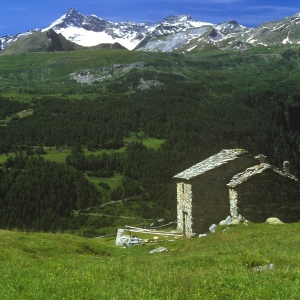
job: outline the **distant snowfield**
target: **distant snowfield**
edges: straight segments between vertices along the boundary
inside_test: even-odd
[[[75,43],[79,45],[88,47],[95,46],[99,44],[107,43],[112,44],[117,42],[118,43],[125,47],[129,50],[132,50],[138,45],[139,41],[131,42],[130,40],[119,38],[114,38],[106,33],[104,32],[99,32],[89,31],[79,27],[68,27],[70,28],[56,29],[55,28],[56,33],[59,33],[63,35],[66,39]]]

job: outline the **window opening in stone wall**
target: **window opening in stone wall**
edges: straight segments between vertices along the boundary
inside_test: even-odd
[[[182,184],[182,192],[184,195],[184,184]]]

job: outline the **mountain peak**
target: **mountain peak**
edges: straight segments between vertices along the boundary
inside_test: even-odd
[[[174,23],[177,22],[184,22],[192,20],[191,16],[187,15],[172,15],[174,16],[170,16],[163,19],[162,22]]]
[[[72,14],[77,14],[80,13],[76,10],[77,9],[71,8],[67,11],[66,16],[74,15]]]
[[[231,20],[227,22],[229,23],[227,24],[238,25],[240,24],[235,20]]]

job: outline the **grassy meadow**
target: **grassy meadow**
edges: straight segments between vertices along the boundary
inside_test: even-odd
[[[160,238],[156,244],[126,248],[116,247],[114,238],[96,239],[88,239],[66,234],[27,233],[15,231],[0,231],[1,248],[0,255],[0,299],[7,299],[98,299],[229,299],[299,299],[300,289],[300,256],[299,252],[300,240],[299,234],[300,223],[279,225],[255,224],[231,226],[229,230],[223,231],[225,227],[219,226],[216,232],[205,237],[182,240],[164,241]],[[255,271],[253,267],[267,265],[271,263],[275,265],[274,269]],[[166,247],[168,252],[149,254],[149,251],[160,246]]]

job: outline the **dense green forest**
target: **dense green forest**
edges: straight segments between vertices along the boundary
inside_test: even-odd
[[[64,165],[46,161],[41,156],[29,158],[28,156],[19,155],[8,160],[1,170],[0,176],[1,180],[0,192],[1,194],[0,211],[2,228],[14,228],[40,230],[46,231],[59,229],[63,230],[76,225],[73,214],[74,209],[79,210],[88,206],[97,205],[98,199],[96,190],[94,186],[84,179],[83,174]]]
[[[172,178],[176,173],[226,148],[244,148],[254,155],[262,153],[268,156],[268,162],[280,168],[284,160],[290,160],[292,174],[300,176],[300,88],[298,84],[300,78],[297,50],[290,55],[287,50],[279,55],[264,56],[251,53],[245,54],[227,54],[183,57],[179,55],[172,56],[169,64],[158,64],[156,70],[133,69],[128,73],[105,82],[85,85],[72,82],[67,85],[57,85],[55,91],[51,84],[25,86],[23,81],[11,90],[4,84],[0,99],[0,154],[9,155],[1,170],[1,192],[0,227],[5,228],[17,228],[41,230],[76,229],[80,218],[82,223],[88,222],[83,210],[113,200],[133,198],[118,212],[125,213],[126,206],[134,208],[135,215],[144,218],[163,218],[167,221],[175,220],[176,191]],[[57,152],[67,148],[73,149],[62,164],[48,161],[45,150],[50,148]],[[157,149],[144,146],[147,138],[165,139],[164,143]],[[145,89],[138,89],[140,78],[144,80],[156,80],[162,84]],[[176,58],[184,71],[179,75],[168,73]],[[105,180],[115,177],[117,173],[121,178],[119,186],[110,186]],[[89,182],[89,178],[99,178],[97,187]],[[107,220],[101,226],[111,225],[111,221]],[[134,141],[124,142],[133,135]],[[77,216],[73,211],[81,211]]]

